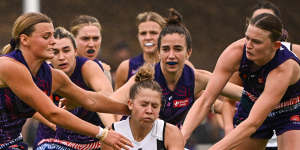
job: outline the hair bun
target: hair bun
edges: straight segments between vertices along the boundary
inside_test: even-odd
[[[153,80],[154,78],[154,69],[152,65],[150,64],[144,64],[143,66],[139,68],[138,72],[136,73],[135,80],[136,82],[140,82],[148,80]]]
[[[183,20],[183,16],[177,11],[173,8],[170,8],[169,11],[169,15],[167,20],[167,24],[178,24],[182,22]]]

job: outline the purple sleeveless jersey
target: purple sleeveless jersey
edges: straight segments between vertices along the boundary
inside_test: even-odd
[[[0,145],[11,141],[12,140],[17,138],[20,134],[23,126],[27,118],[31,117],[36,111],[33,109],[16,96],[10,88],[6,87],[0,89]],[[32,75],[35,84],[46,94],[50,97],[52,85],[52,80],[51,69],[47,63],[43,62],[41,65],[39,70],[35,77]],[[12,58],[20,62],[26,66],[29,71],[29,68],[20,50],[15,50],[3,56]]]
[[[166,81],[163,74],[161,70],[160,63],[155,64],[155,81],[157,81],[161,87],[162,88],[163,96],[163,105],[160,112],[160,118],[165,121],[174,125],[180,126],[183,122],[187,113],[191,107],[194,102],[195,77],[193,69],[186,65],[184,65],[184,66],[181,77],[179,79],[174,91],[171,91],[168,87],[166,83]]]
[[[84,144],[96,142],[100,141],[99,140],[95,138],[79,134],[61,127],[57,126],[56,133],[54,131],[54,135],[46,136],[43,134],[47,134],[48,130],[52,130],[50,128],[46,129],[42,128],[39,130],[38,135],[39,139],[37,137],[35,143],[38,144],[38,142],[44,139],[55,138],[59,140],[63,140],[75,143]],[[81,69],[82,71],[82,66],[89,60],[86,58],[77,56],[76,59],[76,66],[73,73],[70,77],[73,83],[86,90],[88,90],[92,91],[92,89],[88,87],[89,86],[85,84],[82,74]],[[81,119],[96,125],[104,127],[103,123],[101,121],[96,112],[92,112],[87,110],[82,107],[79,107],[75,109],[70,112],[75,115]],[[53,98],[59,99],[62,98],[58,95],[54,93]],[[100,63],[97,60],[98,64]]]
[[[127,80],[131,79],[129,78],[132,77],[145,62],[143,58],[143,54],[141,54],[135,57],[130,59],[129,62],[128,78],[127,79]]]
[[[244,46],[244,51],[242,59],[239,70],[241,78],[243,82],[244,90],[238,110],[234,118],[234,124],[237,125],[248,117],[251,109],[255,102],[264,90],[266,79],[268,75],[272,70],[276,68],[281,64],[290,59],[295,60],[300,65],[300,61],[285,45],[281,45],[280,49],[278,49],[273,59],[263,66],[253,71],[252,66],[255,65],[253,61],[248,60],[246,56],[246,49]],[[300,120],[299,115],[300,109],[300,102],[299,98],[300,94],[300,80],[293,85],[290,85],[279,103],[268,116],[262,125],[251,137],[258,138],[262,138],[269,139],[273,134],[273,130],[275,130],[277,135],[279,135],[286,131],[293,129],[300,130]],[[294,119],[298,117],[299,119]]]

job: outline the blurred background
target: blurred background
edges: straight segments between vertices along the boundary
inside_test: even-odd
[[[135,19],[138,13],[145,11],[154,11],[167,18],[168,8],[172,7],[178,10],[183,16],[184,22],[191,33],[193,40],[193,53],[190,59],[193,64],[198,68],[206,69],[212,71],[218,57],[225,47],[232,42],[244,36],[245,17],[250,13],[252,6],[256,4],[257,0],[183,0],[93,0],[40,0],[40,11],[46,14],[52,18],[55,26],[63,26],[68,28],[71,21],[74,17],[81,14],[85,14],[93,16],[99,19],[103,27],[102,34],[103,38],[100,57],[114,68],[115,64],[112,56],[117,44],[121,42],[126,43],[130,49],[130,55],[134,56],[141,52],[136,36],[137,34],[137,28],[135,24]],[[270,0],[280,8],[283,22],[289,33],[289,41],[296,42],[300,42],[299,30],[300,22],[300,0]],[[22,0],[0,0],[0,47],[6,45],[10,40],[11,29],[14,21],[23,11]]]
[[[39,11],[48,15],[54,22],[54,26],[63,26],[68,28],[71,21],[74,17],[83,14],[94,16],[99,19],[102,26],[103,26],[101,52],[99,58],[111,66],[113,72],[122,60],[126,58],[138,55],[141,51],[137,39],[137,29],[135,22],[137,14],[146,11],[153,11],[157,12],[163,16],[167,17],[168,8],[176,8],[183,16],[184,22],[191,33],[193,40],[193,52],[190,60],[195,67],[212,71],[216,62],[218,57],[227,45],[236,40],[243,37],[245,28],[246,16],[249,16],[252,7],[256,4],[257,0],[212,0],[208,1],[204,0],[37,0],[39,3]],[[11,31],[13,23],[18,16],[23,13],[23,5],[25,0],[0,0],[0,48],[9,43],[11,36]],[[300,42],[299,30],[300,24],[300,0],[269,0],[280,8],[283,22],[289,34],[289,41],[296,43]],[[200,126],[191,142],[209,144],[218,141],[222,136],[222,130],[208,117],[208,121]],[[28,140],[30,143],[34,130],[29,129]],[[120,49],[127,49],[123,53],[119,53]],[[36,0],[26,0],[30,2]],[[34,128],[34,126],[29,126],[29,128]]]

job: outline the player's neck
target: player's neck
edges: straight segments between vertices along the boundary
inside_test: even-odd
[[[167,85],[170,90],[174,91],[179,80],[182,74],[182,71],[184,70],[180,70],[176,72],[169,72],[162,70],[164,77],[166,81]]]
[[[135,141],[139,142],[143,140],[148,134],[151,131],[153,124],[149,125],[142,125],[138,123],[134,123],[134,122],[132,119],[129,121],[132,134]]]

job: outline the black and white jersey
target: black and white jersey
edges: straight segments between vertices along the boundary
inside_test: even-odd
[[[130,126],[129,121],[129,117],[125,120],[123,120],[112,124],[112,128],[117,132],[128,138],[132,143],[134,147],[129,149],[132,150],[166,150],[165,146],[164,145],[164,136],[166,124],[164,121],[159,119],[155,120],[155,121],[151,130],[142,141],[139,142],[134,140],[134,139]]]

